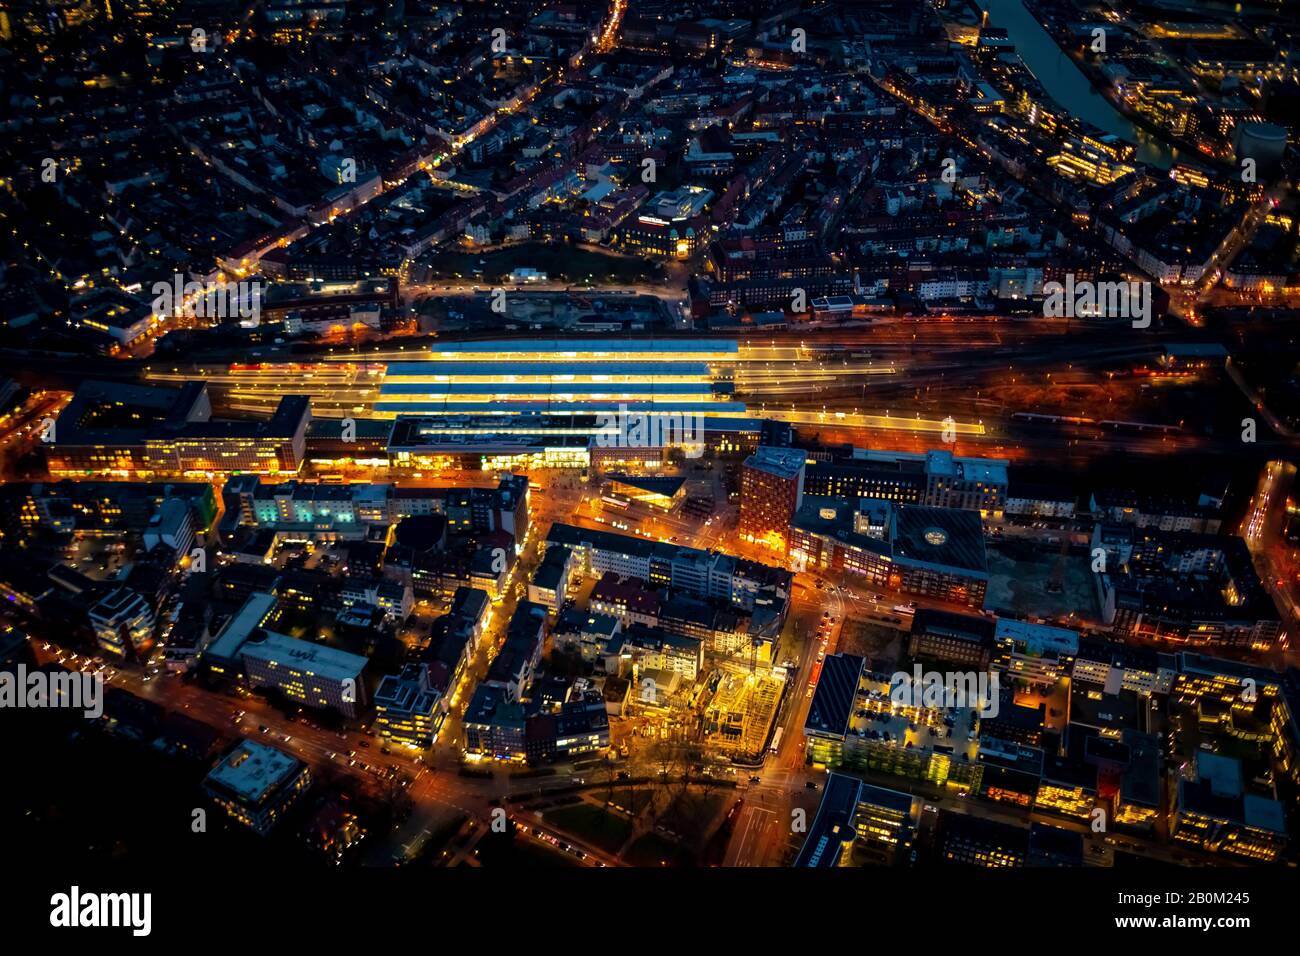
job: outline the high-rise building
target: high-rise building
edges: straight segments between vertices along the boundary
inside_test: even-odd
[[[784,552],[788,538],[791,518],[802,504],[805,472],[806,454],[801,449],[761,446],[744,462],[741,479],[739,530],[742,539],[763,544]]]

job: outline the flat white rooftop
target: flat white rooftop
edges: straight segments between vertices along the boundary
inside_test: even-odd
[[[358,679],[367,662],[365,657],[275,632],[266,632],[266,639],[246,643],[239,653],[246,660],[258,660],[280,667],[288,668],[327,680],[340,681],[347,679]]]
[[[250,803],[257,804],[269,793],[282,785],[296,774],[301,764],[297,758],[283,751],[256,742],[245,740],[207,775],[207,781]]]
[[[276,604],[276,596],[266,592],[258,592],[250,595],[240,609],[229,621],[213,643],[207,650],[207,655],[226,660],[233,660],[237,655],[241,647]]]

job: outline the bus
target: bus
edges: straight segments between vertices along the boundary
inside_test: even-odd
[[[893,607],[892,609],[894,613],[905,616],[913,616],[915,613],[915,606],[911,604],[901,604]]]
[[[778,754],[783,735],[784,727],[778,727],[775,732],[769,750],[770,754]]]
[[[608,495],[603,495],[601,501],[607,506],[622,510],[628,509],[629,504],[628,500]]]

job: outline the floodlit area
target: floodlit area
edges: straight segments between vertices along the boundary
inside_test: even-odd
[[[753,675],[727,674],[721,677],[717,688],[705,711],[705,741],[725,753],[740,755],[752,755],[761,752],[772,727],[784,682],[774,677],[761,674]]]

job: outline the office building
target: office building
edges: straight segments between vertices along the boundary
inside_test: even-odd
[[[248,685],[253,689],[272,688],[282,693],[289,699],[311,708],[335,710],[347,717],[356,718],[366,696],[362,675],[368,661],[365,657],[269,631],[261,631],[252,635],[239,651]]]
[[[995,646],[993,662],[995,667],[1012,676],[1050,686],[1063,676],[1069,674],[1079,650],[1079,634],[1073,630],[1002,617],[996,619],[994,638]]]
[[[725,554],[645,539],[640,537],[578,527],[557,522],[550,527],[546,547],[565,546],[573,552],[579,568],[589,577],[601,577],[608,573],[637,579],[658,587],[668,587],[691,595],[725,601],[742,610],[772,609],[784,620],[792,579],[788,571]]]
[[[97,477],[131,479],[171,476],[206,476],[246,473],[277,475],[296,475],[304,459],[306,429],[311,416],[309,398],[301,395],[285,395],[269,418],[254,421],[214,420],[205,382],[195,380],[178,389],[86,380],[56,420],[53,440],[46,447],[49,472],[56,477]]]
[[[1196,779],[1179,778],[1171,818],[1171,832],[1175,841],[1190,844],[1205,850],[1253,862],[1270,862],[1276,859],[1287,844],[1286,814],[1281,803],[1269,796],[1246,790],[1240,760],[1207,752],[1197,752],[1196,757]]]
[[[1009,825],[975,815],[952,812],[943,812],[939,829],[939,844],[941,857],[946,862],[963,865],[990,868],[1024,867],[1028,864],[1030,853],[1030,832],[1028,828]]]
[[[916,830],[922,801],[913,795],[864,783],[859,791],[854,823],[858,838],[854,849],[855,855],[868,865],[890,865],[907,862],[907,855],[912,845]]]
[[[116,588],[91,607],[88,617],[98,645],[105,651],[120,658],[130,656],[143,657],[154,644],[156,618],[154,609],[146,598],[134,591],[126,588]]]
[[[333,709],[348,717],[356,717],[365,701],[364,671],[368,658],[268,630],[263,625],[272,617],[277,605],[277,596],[267,593],[253,593],[208,647],[203,658],[210,672],[231,681],[242,680],[252,689],[273,688],[294,702],[316,709]]]
[[[375,692],[376,726],[380,735],[388,741],[416,749],[427,749],[431,747],[445,715],[445,708],[440,694],[431,686],[427,663],[411,663],[404,666],[398,674],[384,676]]]
[[[987,668],[992,657],[996,624],[991,618],[961,614],[926,608],[916,610],[909,639],[908,653],[910,657],[956,664],[974,668]]]
[[[830,774],[827,779],[824,793],[816,814],[794,864],[798,868],[835,868],[849,864],[851,849],[858,835],[855,820],[862,783],[855,778],[840,774]]]
[[[465,754],[471,758],[522,762],[527,759],[526,722],[523,706],[515,700],[510,700],[504,687],[484,682],[479,684],[466,708],[463,723],[465,738]]]
[[[805,488],[807,495],[846,499],[876,498],[899,504],[911,504],[980,511],[982,518],[1000,517],[1005,509],[1008,486],[1008,464],[1006,460],[956,456],[946,450],[933,450],[923,453],[855,449],[849,457],[808,464]]]
[[[203,784],[204,791],[232,817],[264,837],[272,830],[287,810],[310,786],[311,776],[307,765],[284,751],[249,740],[241,740],[231,753],[221,759],[205,778]]]
[[[523,475],[504,475],[494,487],[451,488],[371,483],[335,484],[293,480],[274,484],[263,483],[257,475],[236,475],[225,483],[222,493],[226,514],[221,526],[226,534],[241,526],[273,530],[283,539],[331,541],[365,539],[373,527],[394,524],[407,517],[443,516],[448,535],[472,535],[504,530],[521,543],[528,531],[528,481]]]
[[[791,522],[790,559],[796,570],[848,572],[864,576],[872,585],[959,603],[982,608],[989,578],[981,519],[977,511],[902,505],[876,499],[847,502],[831,498],[807,496]]]
[[[926,707],[919,701],[910,706],[899,706],[893,697],[898,686],[893,673],[869,671],[863,657],[841,653],[825,657],[804,727],[807,755],[813,764],[835,769],[843,767],[882,772],[968,791],[978,787],[980,775],[977,711],[969,707]]]
[[[801,449],[762,446],[744,462],[741,475],[741,493],[738,531],[743,540],[759,543],[784,553],[789,532],[790,519],[802,504],[806,455]]]
[[[146,527],[143,536],[143,543],[146,550],[151,552],[161,545],[177,557],[188,554],[195,540],[195,536],[190,507],[185,501],[177,498],[167,498],[152,517]]]

